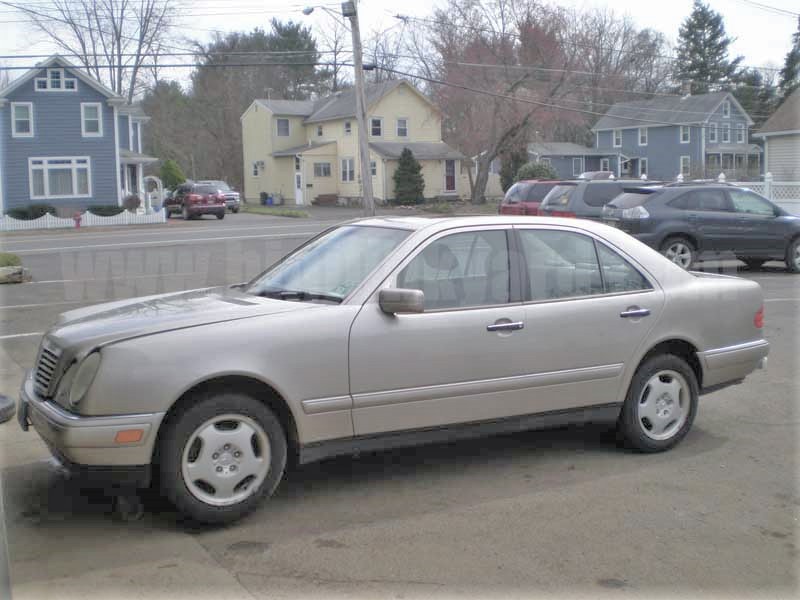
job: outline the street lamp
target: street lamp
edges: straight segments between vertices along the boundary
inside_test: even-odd
[[[360,160],[360,169],[362,189],[364,216],[374,216],[375,212],[367,130],[366,106],[363,70],[368,67],[363,65],[361,40],[357,10],[355,1],[347,1],[342,3],[342,15],[350,19],[352,36],[356,107],[356,116],[358,127],[358,136]],[[302,13],[307,16],[314,12],[315,7],[310,6],[303,9]],[[327,12],[335,13],[326,8],[321,7]],[[375,65],[368,65],[371,71]]]

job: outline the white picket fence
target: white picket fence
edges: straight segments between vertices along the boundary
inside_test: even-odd
[[[99,216],[87,211],[81,214],[80,221],[80,227],[91,227],[125,225],[134,225],[157,224],[166,222],[165,212],[161,210],[147,213],[133,213],[126,210],[114,216]],[[0,232],[7,232],[46,229],[63,229],[76,227],[76,220],[70,217],[66,218],[60,218],[49,213],[39,218],[30,220],[21,220],[5,215],[0,217]]]
[[[743,182],[731,181],[730,184],[749,189],[767,198],[791,214],[796,215],[800,215],[800,181],[789,182],[787,181],[774,181],[773,177],[771,173],[767,173],[764,178],[764,181],[754,182]],[[718,176],[717,180],[721,183],[727,182],[724,172]],[[680,182],[684,181],[683,175],[678,175],[676,180]]]

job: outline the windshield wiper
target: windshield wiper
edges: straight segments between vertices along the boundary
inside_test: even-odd
[[[257,294],[260,296],[285,300],[297,300],[302,301],[315,300],[319,300],[331,302],[338,304],[343,301],[343,297],[327,294],[311,292],[299,290],[266,290]]]

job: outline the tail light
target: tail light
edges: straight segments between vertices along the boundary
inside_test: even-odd
[[[755,327],[759,329],[763,328],[764,324],[764,307],[762,306],[755,314],[753,322]]]

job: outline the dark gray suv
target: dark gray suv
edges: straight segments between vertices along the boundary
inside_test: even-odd
[[[682,184],[633,189],[629,188],[603,208],[604,223],[620,228],[659,251],[672,261],[687,269],[699,259],[708,256],[733,256],[745,262],[749,268],[756,269],[769,260],[785,261],[789,271],[800,272],[800,217],[791,215],[768,200],[748,189],[725,184]]]
[[[545,196],[539,207],[539,216],[574,217],[601,221],[603,217],[602,207],[622,193],[624,189],[650,185],[655,185],[651,182],[636,180],[609,180],[583,180],[561,181]]]

